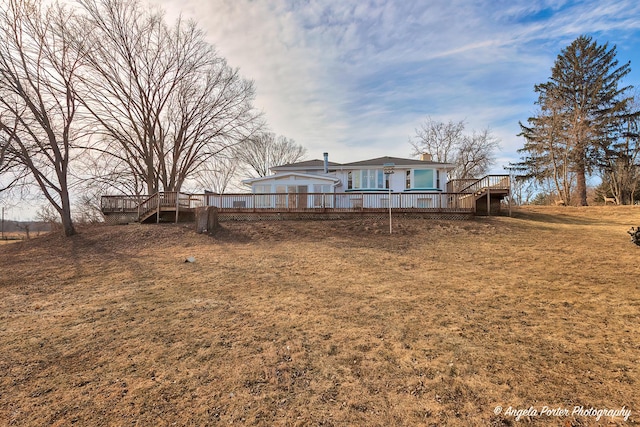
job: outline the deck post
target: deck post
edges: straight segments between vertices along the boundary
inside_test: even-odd
[[[392,194],[391,177],[394,173],[395,167],[395,163],[385,163],[383,166],[383,172],[386,176],[386,182],[388,182],[388,197],[389,219],[389,233],[392,234]]]
[[[490,191],[490,187],[487,187],[487,216],[491,216],[491,211],[490,213],[491,206]]]
[[[160,203],[160,195],[159,190],[156,194],[157,200],[157,212],[156,217],[157,215],[156,222],[158,225],[160,221],[160,208],[161,210]]]
[[[176,210],[175,221],[176,225],[178,223],[179,213],[179,196],[180,192],[179,191],[175,193],[176,195]]]

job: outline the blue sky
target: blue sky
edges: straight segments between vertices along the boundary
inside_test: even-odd
[[[257,91],[256,106],[263,111],[272,131],[294,139],[308,149],[308,158],[320,158],[326,150],[333,162],[348,162],[382,156],[410,157],[411,149],[408,140],[415,135],[415,129],[428,116],[438,121],[466,120],[468,131],[489,128],[502,143],[492,172],[504,173],[503,166],[518,159],[517,149],[522,147],[518,121],[524,121],[535,112],[533,85],[548,80],[554,61],[561,50],[582,34],[590,35],[601,44],[617,45],[619,62],[631,61],[632,72],[624,82],[640,88],[640,3],[635,0],[564,1],[560,0],[163,0],[148,0],[165,9],[171,21],[181,14],[197,21],[220,53],[247,78],[254,80]],[[21,210],[13,209],[12,216],[32,217],[35,209],[28,206]]]
[[[604,1],[418,0],[305,0],[156,0],[172,18],[180,12],[198,21],[222,55],[247,78],[254,79],[257,90],[256,106],[263,110],[272,131],[294,139],[307,148],[309,158],[320,158],[325,150],[333,161],[346,162],[385,155],[410,157],[411,148],[407,141],[427,115],[437,120],[467,120],[467,130],[489,128],[502,141],[494,170],[502,173],[503,166],[518,158],[516,150],[522,146],[518,121],[524,121],[535,111],[533,85],[548,80],[552,65],[559,52],[581,34],[591,35],[601,44],[617,45],[619,62],[631,61],[632,73],[624,83],[640,86],[640,4],[635,0]]]

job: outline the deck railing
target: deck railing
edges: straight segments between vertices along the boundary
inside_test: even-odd
[[[478,181],[478,179],[454,179],[447,182],[447,192],[455,193],[460,192],[464,189],[468,187]]]
[[[498,195],[510,194],[510,175],[488,175],[480,179],[467,179],[453,180],[447,183],[448,192],[417,192],[409,191],[391,194],[386,191],[331,193],[219,194],[210,193],[200,194],[191,194],[179,192],[162,192],[151,195],[138,195],[102,196],[101,203],[102,212],[106,215],[124,213],[143,221],[156,213],[158,222],[162,211],[175,211],[176,222],[182,210],[192,211],[196,207],[216,206],[222,213],[249,212],[328,212],[372,212],[393,209],[408,212],[446,212],[459,213],[476,212],[476,200],[487,190],[500,190]],[[491,198],[487,197],[488,205]]]
[[[460,198],[460,193],[392,193],[390,197],[388,192],[351,192],[349,193],[287,193],[265,194],[235,194],[213,195],[192,195],[192,206],[214,206],[222,210],[260,210],[291,211],[323,210],[330,209],[334,211],[355,211],[365,209],[388,209],[390,202],[392,208],[405,209],[472,209],[472,203]]]
[[[389,203],[393,209],[425,211],[472,212],[474,208],[474,200],[466,193],[452,193],[436,192],[432,193],[416,192],[390,193],[386,192],[313,193],[237,194],[193,194],[170,192],[162,192],[145,198],[125,196],[102,196],[102,209],[105,214],[120,212],[136,213],[141,219],[161,210],[190,210],[198,207],[215,206],[222,212],[351,212],[389,209]]]
[[[103,213],[131,212],[136,211],[139,205],[150,196],[146,195],[106,195],[101,197],[101,208]]]
[[[488,175],[480,179],[474,180],[454,180],[460,182],[454,185],[458,187],[458,192],[467,193],[475,193],[484,189],[510,189],[510,179],[509,175]],[[464,181],[468,181],[466,186]]]
[[[191,194],[174,192],[161,192],[151,195],[141,195],[137,196],[127,195],[106,195],[101,197],[101,209],[104,214],[127,213],[137,213],[139,218],[148,215],[149,213],[168,208],[172,210],[187,209],[191,208]]]

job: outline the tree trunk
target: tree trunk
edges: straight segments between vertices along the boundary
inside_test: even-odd
[[[63,191],[61,195],[62,197],[62,204],[61,202],[62,210],[60,213],[63,229],[64,235],[67,237],[77,234],[72,220],[71,213],[71,209],[69,195],[67,191]]]
[[[587,200],[587,196],[586,175],[585,166],[581,162],[577,166],[577,190],[579,201],[579,206],[588,206]]]

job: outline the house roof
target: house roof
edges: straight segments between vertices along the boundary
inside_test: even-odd
[[[292,168],[299,169],[303,168],[310,169],[324,169],[324,160],[313,159],[315,160],[310,160],[294,163],[287,164],[274,167],[270,168],[273,170],[287,169]],[[339,166],[341,164],[329,161],[328,166]]]
[[[331,168],[340,167],[351,167],[382,166],[386,163],[393,163],[397,166],[417,166],[436,165],[451,169],[455,166],[446,163],[431,161],[424,161],[416,159],[410,159],[386,156],[382,157],[343,164],[329,161],[327,165]],[[317,169],[322,170],[324,167],[324,160],[313,159],[315,160],[310,160],[273,167],[270,169],[275,171],[282,170],[296,170],[305,169],[310,170]]]
[[[330,181],[334,183],[339,183],[340,179],[334,176],[326,175],[308,174],[292,172],[287,172],[279,174],[243,180],[242,182],[246,185],[251,185],[257,182],[273,180],[281,180],[286,177],[293,176],[324,181]]]
[[[452,166],[448,164],[439,162],[431,161],[424,161],[416,159],[397,158],[397,157],[384,156],[382,157],[366,160],[361,161],[342,164],[342,166],[351,167],[358,166],[356,167],[367,166],[382,166],[386,163],[392,163],[396,166],[408,166],[421,165],[419,166],[429,165]]]

